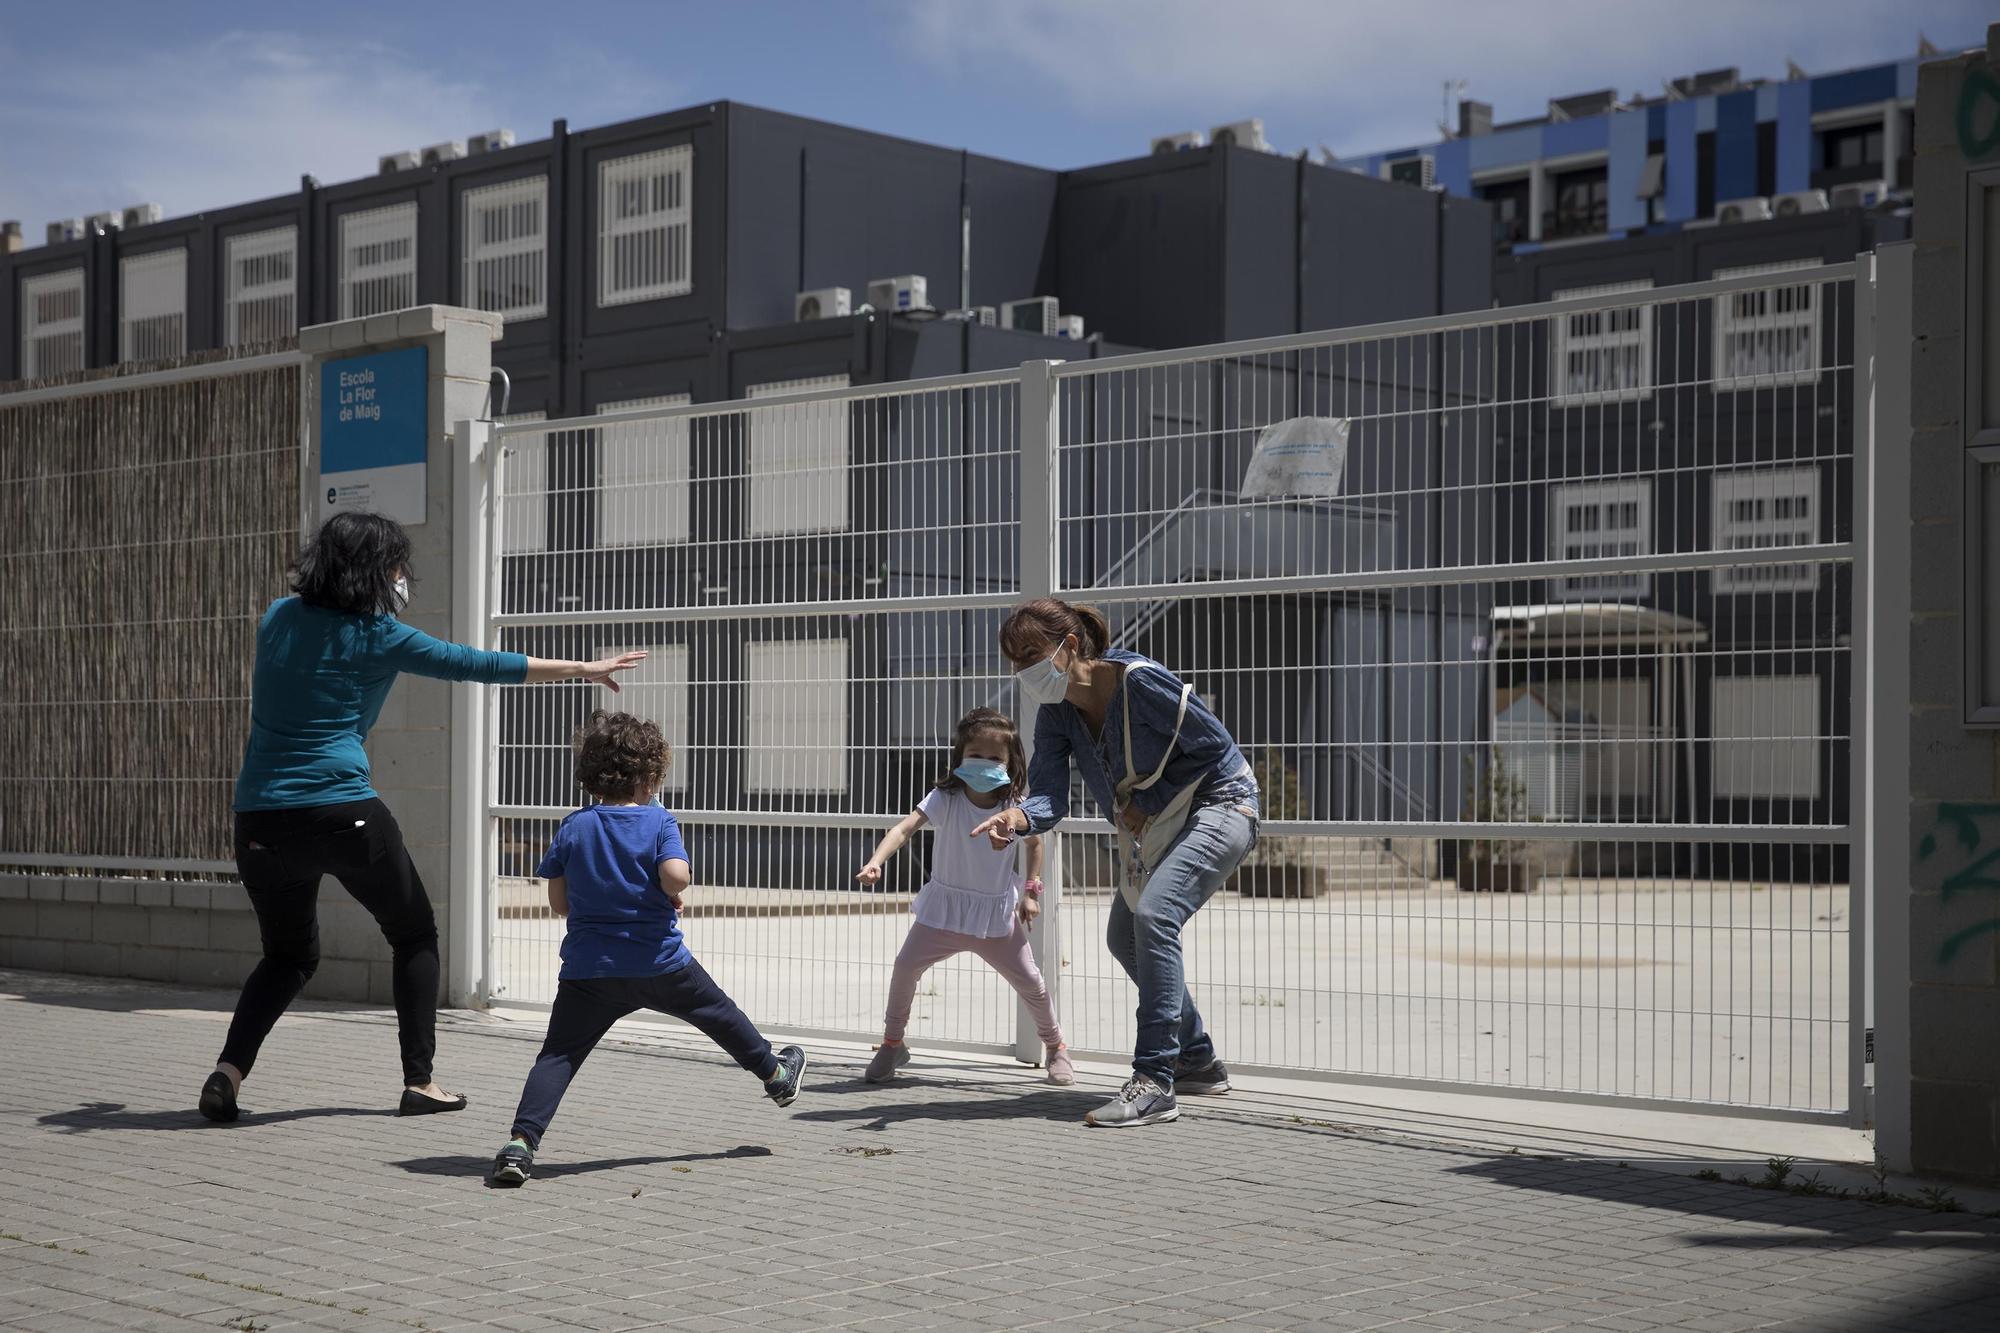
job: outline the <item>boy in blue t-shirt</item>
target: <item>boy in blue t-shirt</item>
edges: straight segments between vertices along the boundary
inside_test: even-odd
[[[509,1143],[497,1154],[488,1179],[493,1186],[517,1186],[529,1178],[536,1149],[570,1082],[587,1056],[616,1021],[642,1008],[662,1012],[696,1026],[765,1083],[766,1094],[782,1108],[795,1100],[807,1059],[797,1045],[776,1051],[690,954],[679,929],[679,910],[692,873],[676,819],[653,800],[672,758],[656,724],[625,714],[594,713],[575,739],[577,783],[598,801],[566,817],[536,873],[547,880],[550,908],[567,918],[558,989],[543,1047],[524,1088]]]

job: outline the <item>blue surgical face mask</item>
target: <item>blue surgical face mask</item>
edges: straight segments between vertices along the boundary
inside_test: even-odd
[[[973,790],[982,793],[992,792],[1010,784],[1012,779],[1005,766],[991,761],[967,760],[954,769],[954,775]]]
[[[392,586],[392,600],[394,605],[392,614],[399,615],[406,609],[410,599],[410,588],[407,576],[399,574]]]

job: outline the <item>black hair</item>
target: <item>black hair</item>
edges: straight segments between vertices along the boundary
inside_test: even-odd
[[[934,785],[941,791],[962,791],[966,786],[954,770],[963,763],[967,746],[980,732],[991,732],[1004,738],[1008,757],[1006,765],[1010,785],[1003,798],[1010,801],[1027,787],[1027,762],[1019,730],[1013,719],[1001,711],[988,707],[976,707],[969,712],[956,724],[950,766]]]
[[[372,513],[344,512],[329,517],[301,548],[291,567],[291,587],[306,605],[358,615],[394,614],[399,610],[393,588],[398,571],[414,582],[409,536],[396,520]]]

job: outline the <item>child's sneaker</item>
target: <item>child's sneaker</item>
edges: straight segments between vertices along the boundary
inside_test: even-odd
[[[776,1057],[780,1067],[777,1077],[766,1082],[765,1087],[766,1094],[780,1107],[788,1107],[797,1098],[807,1061],[805,1052],[797,1045],[789,1045],[778,1051]]]
[[[894,1044],[886,1043],[878,1047],[864,1074],[865,1081],[872,1084],[888,1082],[895,1076],[896,1071],[909,1063],[911,1056],[906,1043],[899,1042]]]
[[[491,1188],[515,1188],[525,1182],[531,1176],[534,1153],[523,1141],[516,1139],[509,1142],[496,1156],[489,1172],[488,1183]]]
[[[1050,1084],[1060,1086],[1069,1086],[1075,1082],[1075,1071],[1066,1046],[1045,1047],[1045,1079]]]

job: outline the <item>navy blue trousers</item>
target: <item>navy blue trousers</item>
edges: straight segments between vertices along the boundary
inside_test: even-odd
[[[699,1029],[748,1071],[766,1079],[778,1068],[770,1044],[698,962],[691,960],[684,968],[659,976],[560,980],[545,1041],[522,1094],[512,1133],[536,1147],[582,1063],[616,1021],[644,1008],[680,1019]]]

